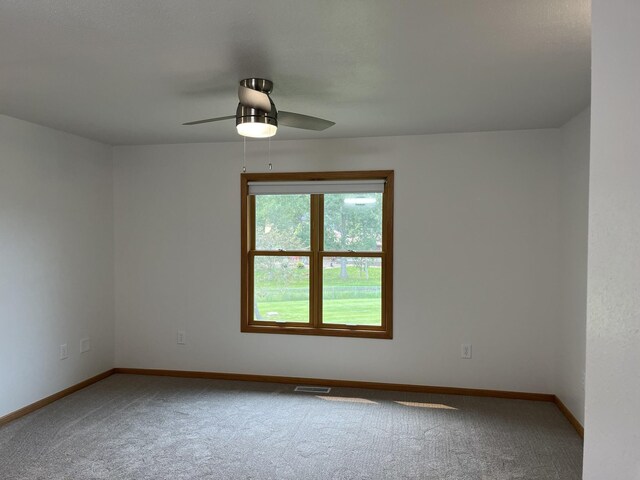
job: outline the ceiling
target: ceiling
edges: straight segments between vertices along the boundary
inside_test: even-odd
[[[0,113],[59,129],[110,144],[131,144],[238,141],[233,120],[196,126],[180,126],[185,121],[236,114],[238,80],[253,76],[271,79],[276,84],[272,96],[277,108],[330,119],[337,124],[322,133],[280,127],[276,139],[352,137],[559,127],[590,102],[590,0],[262,0],[102,0],[0,0]]]

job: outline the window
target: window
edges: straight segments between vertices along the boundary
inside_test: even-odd
[[[242,253],[241,331],[246,332],[323,335],[392,338],[392,245],[393,223],[393,170],[360,172],[282,173],[246,173],[241,175]]]

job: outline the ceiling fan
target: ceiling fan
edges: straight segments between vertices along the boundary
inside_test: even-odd
[[[320,131],[325,130],[336,123],[315,117],[284,111],[277,111],[274,103],[269,96],[273,89],[273,81],[257,78],[248,78],[240,81],[238,91],[239,103],[235,115],[205,119],[185,123],[182,125],[194,125],[231,119],[235,118],[237,131],[240,135],[255,138],[266,138],[275,135],[279,124],[295,128]]]

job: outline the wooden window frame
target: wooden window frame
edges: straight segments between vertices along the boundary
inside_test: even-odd
[[[251,173],[241,173],[241,332],[356,337],[387,339],[392,339],[393,285],[393,190],[394,172],[390,170],[374,171]],[[255,196],[249,195],[249,182],[287,181],[365,180],[380,179],[385,180],[382,211],[382,248],[380,252],[324,251],[319,248],[323,245],[322,236],[324,234],[322,204],[319,194],[311,194],[311,247],[309,251],[255,251]],[[340,257],[372,257],[381,258],[382,266],[381,289],[381,326],[321,324],[322,300],[322,268],[318,268],[325,256]],[[310,260],[309,282],[310,286],[310,322],[302,324],[290,322],[284,323],[257,321],[253,320],[253,258],[257,255],[267,255],[272,256],[308,256]]]

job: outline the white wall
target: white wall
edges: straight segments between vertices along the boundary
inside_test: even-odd
[[[562,141],[560,179],[560,224],[561,242],[560,263],[561,295],[559,321],[557,328],[558,352],[556,363],[557,384],[554,392],[584,426],[584,389],[586,326],[588,202],[590,131],[590,110],[586,109],[561,128]]]
[[[559,303],[559,164],[560,130],[531,131],[306,141],[272,141],[270,154],[276,171],[372,169],[396,170],[394,306],[394,340],[380,340],[240,333],[239,175],[242,162],[242,143],[114,147],[115,180],[116,296],[116,366],[235,372],[545,392],[554,393],[557,326]],[[267,142],[249,142],[248,171],[266,170]],[[460,343],[473,343],[473,360],[460,360]],[[176,330],[187,330],[187,346],[176,345]]]
[[[640,89],[640,2],[627,0],[593,0],[592,124],[590,186],[587,348],[586,425],[584,477],[590,480],[611,479],[629,480],[640,479],[640,415],[637,410],[640,400]]]
[[[0,360],[0,416],[13,411],[112,367],[113,361],[113,246],[112,171],[110,147],[71,135],[0,115],[0,330],[3,336]],[[79,355],[80,338],[91,336],[92,351]],[[58,361],[59,344],[68,343],[69,359]]]

